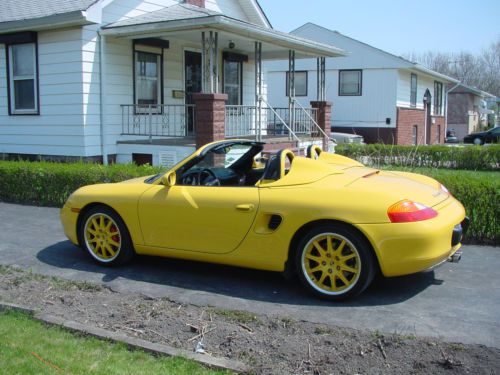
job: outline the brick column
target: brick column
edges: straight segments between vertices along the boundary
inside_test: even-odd
[[[332,103],[327,101],[311,101],[310,103],[312,108],[317,108],[317,122],[320,127],[328,136],[330,139],[331,131],[331,123]],[[330,141],[323,140],[323,150],[328,151],[328,142]]]
[[[192,5],[194,5],[200,7],[205,8],[205,0],[185,0],[185,3]]]
[[[228,94],[222,94],[218,93],[214,94],[198,93],[194,93],[193,97],[195,104],[195,119],[194,126],[196,142],[196,147],[198,148],[208,143],[219,140],[223,140],[225,137],[225,105],[228,98]]]

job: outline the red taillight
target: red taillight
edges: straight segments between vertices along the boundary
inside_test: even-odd
[[[407,200],[403,200],[389,207],[387,213],[392,223],[412,222],[427,220],[435,217],[439,214],[433,209],[420,203]]]

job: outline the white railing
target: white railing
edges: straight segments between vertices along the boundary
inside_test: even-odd
[[[290,112],[289,108],[274,108],[265,103],[261,111],[260,117],[261,135],[274,136],[278,137],[283,136],[288,136],[292,134],[299,135],[311,136],[315,133],[317,112],[316,108],[294,108],[293,122],[290,121]],[[226,105],[225,130],[226,137],[240,137],[257,136],[259,132],[258,118],[256,114],[258,110],[257,106]]]
[[[226,105],[225,112],[225,133],[226,137],[243,137],[256,134],[256,114],[257,108],[256,106],[236,105]]]
[[[195,109],[195,105],[121,105],[122,115],[122,135],[128,135],[147,136],[180,137],[185,137],[194,133]]]

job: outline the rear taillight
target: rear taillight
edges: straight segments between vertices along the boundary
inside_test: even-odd
[[[394,204],[388,208],[387,213],[391,222],[396,223],[411,222],[427,220],[435,217],[439,214],[433,209],[420,203],[407,200],[403,200]]]

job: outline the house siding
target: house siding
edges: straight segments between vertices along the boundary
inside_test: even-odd
[[[404,108],[412,108],[410,101],[411,93],[411,71],[399,70],[397,84],[397,106]],[[431,108],[432,113],[435,113],[434,102],[434,82],[436,81],[443,82],[436,79],[417,72],[412,72],[417,75],[417,99],[415,108],[420,109],[424,108],[423,98],[426,91],[428,89],[432,95]],[[441,110],[441,113],[444,113],[444,97],[445,93],[443,88],[443,102]]]
[[[335,128],[351,129],[356,128],[394,128],[396,123],[396,109],[394,104],[396,100],[396,89],[397,71],[393,69],[362,69],[362,96],[339,96],[339,69],[326,71],[326,100],[333,102],[332,119],[332,125],[335,131],[339,131]],[[288,99],[285,92],[286,88],[286,69],[280,71],[268,71],[268,94],[271,105],[278,107],[288,107]],[[298,101],[305,107],[309,107],[311,101],[316,100],[317,84],[317,71],[310,69],[308,73],[308,97],[297,97]],[[297,65],[296,71],[303,70],[310,63],[299,61]],[[390,118],[390,124],[386,125],[386,118]]]
[[[38,32],[39,83],[40,115],[8,115],[7,80],[5,46],[0,44],[0,153],[8,154],[12,153],[27,154],[85,156],[85,145],[83,125],[82,87],[81,83],[82,67],[82,61],[80,44],[81,36],[81,28],[74,28],[61,31]]]

